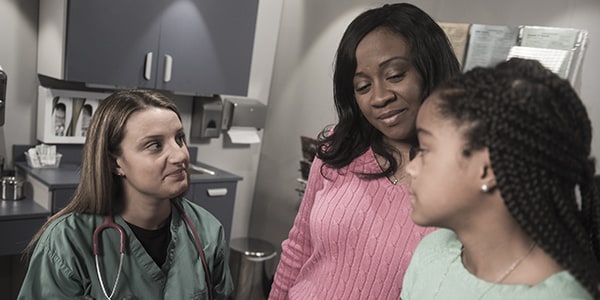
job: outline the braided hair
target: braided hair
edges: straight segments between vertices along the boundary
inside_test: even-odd
[[[438,87],[440,99],[437,103],[441,116],[469,126],[465,133],[467,151],[488,148],[499,191],[511,215],[523,229],[537,244],[575,277],[596,299],[600,299],[600,198],[598,180],[595,176],[595,162],[590,156],[592,132],[591,123],[583,103],[568,82],[545,68],[537,61],[513,58],[492,68],[476,68]]]

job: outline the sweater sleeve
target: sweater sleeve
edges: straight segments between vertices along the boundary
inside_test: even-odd
[[[321,174],[321,167],[323,163],[320,159],[315,158],[311,166],[306,189],[300,206],[293,225],[286,240],[282,244],[282,252],[280,261],[277,268],[269,297],[269,300],[282,300],[287,299],[288,290],[294,283],[300,270],[311,255],[312,249],[310,227],[310,217],[315,198],[316,192],[322,188],[325,179]]]

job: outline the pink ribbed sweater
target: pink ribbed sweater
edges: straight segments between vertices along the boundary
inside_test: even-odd
[[[324,167],[323,174],[331,180],[324,179],[320,172],[322,161],[316,158],[311,168],[306,191],[288,238],[282,244],[282,255],[277,269],[269,298],[274,300],[343,299],[399,299],[403,277],[414,250],[421,239],[433,229],[416,226],[411,219],[411,210],[407,184],[394,186],[385,178],[370,180],[361,179],[355,173],[372,173],[381,171],[371,148],[348,166],[340,170]]]

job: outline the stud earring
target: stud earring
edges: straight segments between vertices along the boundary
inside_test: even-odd
[[[487,193],[489,190],[489,188],[487,184],[483,184],[481,187],[481,191],[484,193]]]

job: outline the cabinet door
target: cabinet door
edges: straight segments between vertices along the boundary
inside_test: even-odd
[[[222,223],[225,233],[226,241],[229,241],[232,223],[237,181],[233,181],[232,182],[212,183],[199,183],[193,184],[190,190],[191,195],[188,196],[190,200],[199,205],[211,213]]]
[[[0,243],[0,256],[9,255],[16,255],[21,254],[31,239],[35,234],[43,225],[47,219],[47,217],[40,217],[36,218],[18,219],[0,221],[0,235],[2,238],[2,243]]]
[[[52,196],[52,207],[51,211],[53,214],[66,207],[73,197],[75,193],[75,188],[67,188],[65,189],[57,189],[53,191]]]
[[[123,87],[154,87],[156,73],[160,26],[160,17],[166,1],[154,0],[75,0],[68,2],[66,50],[65,57],[65,79],[95,84],[108,85]],[[146,79],[144,75],[147,69],[151,67],[150,79]],[[149,53],[153,53],[154,59],[150,61],[146,59]]]
[[[258,0],[172,0],[167,7],[162,19],[160,47],[158,61],[158,73],[156,87],[160,89],[201,95],[222,94],[246,96],[248,87],[258,5]],[[171,62],[170,79],[164,77],[165,73],[169,75],[168,64],[169,58]]]

